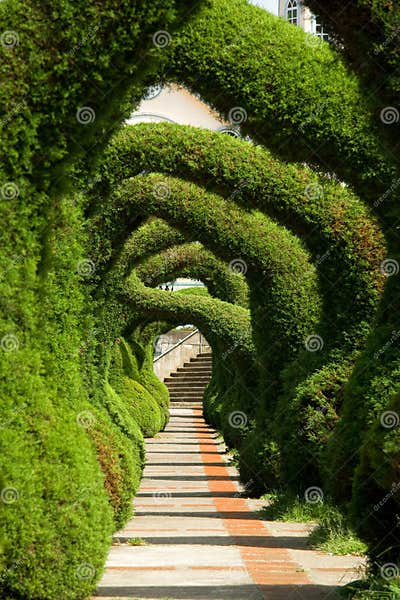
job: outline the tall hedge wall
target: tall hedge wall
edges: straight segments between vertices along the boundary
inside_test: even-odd
[[[131,2],[127,0],[83,1],[48,3],[18,0],[0,3],[2,30],[0,53],[0,128],[0,220],[2,224],[0,338],[1,419],[0,458],[1,485],[7,502],[0,501],[0,518],[4,540],[0,596],[12,598],[83,598],[90,594],[101,573],[116,521],[120,492],[126,501],[126,478],[137,469],[134,456],[101,407],[102,373],[97,374],[91,351],[95,319],[87,282],[95,257],[88,256],[84,233],[82,207],[76,189],[85,187],[110,135],[140,99],[164,55],[151,41],[156,31],[171,27],[185,3],[165,0]],[[110,464],[119,455],[123,456],[113,489],[110,485]],[[91,420],[93,405],[94,429],[85,427]],[[131,480],[130,495],[136,484]]]

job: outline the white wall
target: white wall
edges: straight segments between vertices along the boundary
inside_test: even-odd
[[[132,124],[143,121],[155,121],[170,120],[179,124],[195,126],[213,130],[220,128],[223,124],[218,115],[197,98],[189,93],[185,88],[172,85],[163,88],[160,94],[151,99],[142,101],[137,112],[133,113],[127,122]],[[151,117],[150,115],[158,115],[158,119],[156,116]]]
[[[261,7],[276,15],[280,14],[279,13],[279,0],[249,0],[250,3]]]
[[[189,362],[191,357],[195,357],[200,353],[210,352],[210,348],[202,333],[195,333],[192,337],[169,352],[165,355],[155,359],[153,365],[154,371],[158,378],[162,381],[172,373],[176,371],[178,368],[183,366],[185,362]]]

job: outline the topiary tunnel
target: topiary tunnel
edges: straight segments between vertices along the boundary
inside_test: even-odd
[[[363,26],[354,35],[354,6],[308,0],[337,41],[328,45],[243,0],[200,0],[189,5],[179,0],[116,0],[45,3],[1,1],[0,180],[2,251],[0,258],[0,379],[2,387],[0,417],[0,595],[8,600],[87,599],[102,571],[113,532],[127,521],[144,466],[144,438],[162,430],[168,419],[168,391],[152,372],[154,338],[178,323],[196,323],[213,347],[213,376],[203,403],[206,417],[238,451],[242,480],[252,484],[254,493],[276,488],[298,494],[316,484],[337,504],[369,546],[371,570],[379,573],[381,564],[399,561],[400,364],[397,340],[400,329],[399,237],[398,52],[392,33],[400,18],[400,9],[393,3],[359,0]],[[162,124],[128,126],[123,123],[153,83],[159,82],[183,84],[220,113],[240,139],[191,127]],[[156,286],[177,275],[200,278],[209,292],[167,294]],[[236,409],[246,413],[246,425],[233,431],[228,417]],[[164,48],[153,41],[159,32],[167,32],[171,43]]]

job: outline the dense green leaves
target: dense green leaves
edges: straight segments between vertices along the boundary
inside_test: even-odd
[[[308,2],[344,44],[353,73],[346,66],[337,50],[242,0],[210,0],[188,5],[181,0],[36,3],[6,0],[0,4],[3,32],[0,48],[0,216],[3,226],[0,262],[1,488],[1,595],[10,599],[82,599],[91,593],[101,571],[113,529],[128,518],[144,460],[143,435],[154,435],[168,419],[168,394],[152,371],[153,336],[172,323],[197,321],[214,347],[214,376],[206,397],[206,416],[221,428],[228,443],[239,448],[242,474],[259,487],[274,483],[301,489],[310,483],[341,490],[340,500],[351,500],[355,522],[377,560],[398,559],[398,467],[399,305],[398,260],[398,123],[389,124],[381,117],[384,108],[396,109],[399,88],[397,34],[400,13],[394,3],[360,0],[356,6],[312,0]],[[187,85],[255,141],[270,148],[275,156],[255,144],[196,129],[164,125],[121,128],[104,154],[111,136],[141,98],[148,84],[162,78]],[[213,295],[169,294],[147,287],[178,274],[199,275]],[[152,35],[162,28],[173,34],[169,50],[155,46]],[[244,261],[248,284],[225,268],[233,260]],[[324,348],[315,353],[303,348],[309,334],[319,334]],[[233,431],[229,417],[234,410],[245,410],[247,423]],[[279,162],[276,157],[308,163],[309,167]],[[394,276],[385,267],[386,242]],[[165,198],[159,192],[158,184],[168,185]],[[382,299],[383,274],[389,279]],[[379,215],[379,223],[362,202]],[[388,413],[396,425],[387,426]]]

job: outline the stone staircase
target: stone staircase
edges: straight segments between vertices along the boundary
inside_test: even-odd
[[[197,407],[201,408],[205,389],[211,379],[212,371],[212,353],[199,354],[174,372],[163,380],[169,390],[171,407]]]

